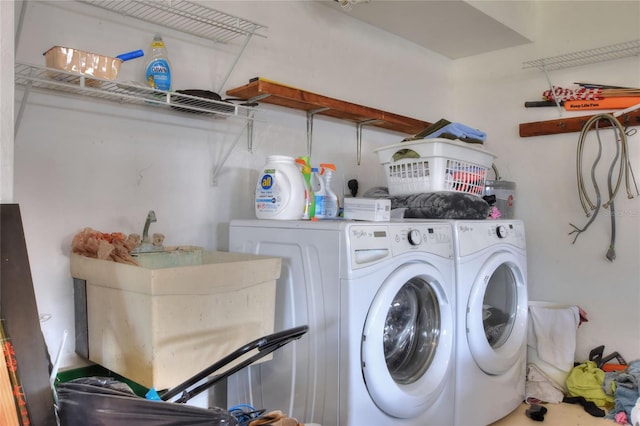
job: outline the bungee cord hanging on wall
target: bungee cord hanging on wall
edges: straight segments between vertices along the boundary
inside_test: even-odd
[[[586,215],[590,218],[582,228],[570,223],[573,229],[568,235],[575,234],[573,242],[574,245],[579,235],[587,230],[597,217],[601,207],[610,210],[611,226],[611,233],[609,246],[605,256],[611,263],[616,259],[615,244],[616,235],[615,210],[614,201],[620,189],[623,179],[628,198],[633,199],[634,195],[631,191],[630,181],[633,180],[636,196],[640,195],[629,159],[627,135],[636,133],[635,129],[628,133],[623,127],[617,117],[630,111],[640,108],[640,104],[614,114],[597,114],[590,118],[583,127],[578,142],[576,160],[576,173],[579,199]],[[616,150],[615,155],[610,165],[607,176],[607,192],[608,200],[603,204],[596,177],[596,168],[602,153],[602,143],[599,126],[601,119],[609,123],[614,132]],[[591,200],[585,185],[583,173],[583,157],[586,135],[594,126],[598,144],[596,156],[590,170],[590,176],[595,194],[595,203]],[[618,170],[615,186],[613,181],[616,165]]]

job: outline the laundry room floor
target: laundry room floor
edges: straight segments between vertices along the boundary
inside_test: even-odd
[[[592,416],[584,410],[582,406],[567,403],[549,404],[544,405],[547,409],[547,413],[545,414],[542,422],[533,420],[526,416],[525,411],[531,407],[527,404],[523,403],[509,415],[491,425],[492,426],[531,426],[535,425],[546,426],[609,426],[618,425],[615,421],[608,419],[596,417]]]

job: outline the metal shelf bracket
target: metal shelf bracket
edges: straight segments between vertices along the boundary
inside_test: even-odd
[[[313,124],[313,119],[316,114],[329,110],[329,107],[320,108],[313,110],[307,111],[306,116],[307,114],[307,154],[310,158],[311,154],[312,148]]]
[[[358,167],[361,163],[362,141],[362,126],[374,123],[380,120],[375,119],[371,119],[369,120],[361,121],[356,124],[356,139],[357,163]]]
[[[246,128],[248,135],[252,130],[252,121],[248,121],[246,126],[243,129],[236,137],[222,157],[215,168],[212,169],[210,182],[211,186],[217,186],[218,181],[218,177],[224,165],[228,159],[233,150],[239,141]]]

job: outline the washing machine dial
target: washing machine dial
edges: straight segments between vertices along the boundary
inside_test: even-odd
[[[496,234],[498,238],[505,238],[507,235],[507,229],[505,226],[501,225],[498,225],[496,229]]]
[[[407,236],[409,244],[415,246],[420,245],[422,241],[422,239],[420,231],[415,229],[410,229]]]

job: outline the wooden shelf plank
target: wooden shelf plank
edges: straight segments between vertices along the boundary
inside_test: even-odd
[[[417,134],[432,124],[427,122],[340,100],[328,97],[260,78],[254,78],[248,84],[226,91],[227,96],[245,99],[255,99],[260,102],[306,111],[314,111],[318,114],[359,123],[372,121],[368,125],[412,135]]]
[[[525,123],[521,123],[519,127],[519,133],[520,137],[529,137],[556,134],[565,133],[580,132],[586,123],[593,115],[583,116],[543,121]],[[623,126],[640,126],[640,109],[623,115],[618,118]],[[611,127],[609,121],[603,121],[600,127]]]

